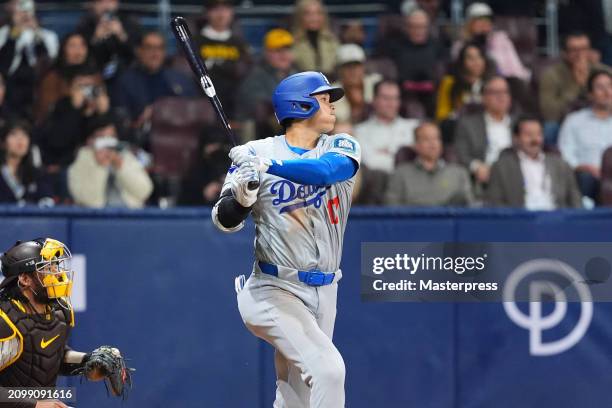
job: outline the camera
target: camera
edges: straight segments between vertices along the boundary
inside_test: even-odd
[[[94,140],[93,145],[94,150],[101,150],[105,149],[112,150],[119,152],[123,151],[127,146],[127,142],[119,141],[116,137],[112,135],[103,135],[98,137]]]
[[[81,91],[85,98],[85,99],[90,100],[94,99],[99,96],[101,91],[99,86],[93,85],[82,85],[81,87]]]

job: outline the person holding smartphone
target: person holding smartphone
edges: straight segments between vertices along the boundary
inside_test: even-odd
[[[0,72],[6,80],[7,86],[7,101],[19,116],[30,116],[32,107],[34,88],[37,78],[37,74],[47,64],[57,56],[59,48],[59,41],[57,35],[52,31],[41,27],[36,17],[34,0],[16,0],[13,5],[10,22],[0,28]]]
[[[148,174],[143,166],[131,152],[126,144],[118,140],[116,128],[111,121],[102,118],[92,123],[90,134],[86,146],[79,148],[75,161],[68,169],[68,189],[76,205],[94,208],[100,208],[108,206],[136,208],[143,207],[153,190],[153,184]]]
[[[96,0],[91,2],[91,11],[83,19],[76,30],[86,38],[91,50],[92,55],[101,70],[106,81],[112,81],[120,71],[131,63],[134,57],[134,50],[139,41],[141,34],[141,28],[136,21],[120,12],[120,0]]]

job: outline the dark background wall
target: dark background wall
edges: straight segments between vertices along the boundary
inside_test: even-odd
[[[340,284],[335,341],[347,364],[347,407],[513,408],[517,407],[598,408],[611,405],[612,307],[607,303],[596,303],[594,317],[586,336],[570,350],[552,357],[529,356],[529,334],[507,318],[501,303],[473,304],[362,303],[359,296],[360,246],[364,241],[562,241],[577,242],[610,241],[612,212],[555,212],[546,214],[504,211],[407,211],[354,209],[347,228],[342,267],[345,274]],[[0,211],[0,248],[6,248],[16,240],[49,234],[68,243],[75,253],[87,256],[87,310],[76,315],[77,324],[71,342],[74,348],[86,351],[104,343],[118,346],[137,370],[134,376],[134,388],[127,403],[107,399],[103,385],[70,380],[66,383],[77,386],[78,407],[271,407],[275,389],[271,349],[253,338],[243,326],[236,307],[233,276],[249,273],[252,262],[253,226],[235,234],[223,234],[214,229],[207,209],[140,212],[8,209]],[[571,330],[579,312],[579,304],[569,304],[569,312],[561,325],[545,334],[551,339],[561,337]]]

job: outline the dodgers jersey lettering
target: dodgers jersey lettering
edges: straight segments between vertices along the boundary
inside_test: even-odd
[[[351,198],[355,180],[354,178],[328,186],[301,185],[264,172],[261,177],[257,203],[253,206],[252,215],[256,225],[255,251],[256,259],[273,264],[306,271],[315,269],[326,272],[337,271],[340,263],[344,232],[351,204]],[[315,148],[300,155],[289,148],[284,135],[272,137],[247,143],[253,153],[261,157],[280,160],[318,158],[326,153],[335,153],[347,156],[360,163],[361,154],[358,142],[346,133],[330,136],[322,134]],[[230,188],[232,168],[230,168],[223,187],[224,191]]]

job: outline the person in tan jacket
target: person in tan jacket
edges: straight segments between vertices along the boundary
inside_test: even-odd
[[[366,57],[364,50],[359,45],[353,44],[343,44],[338,48],[337,65],[338,81],[332,84],[342,87],[345,91],[345,97],[334,103],[336,119],[338,123],[345,122],[357,123],[366,120],[369,109],[374,97],[374,86],[384,78],[378,72],[366,73],[365,65]]]
[[[580,107],[587,102],[587,81],[590,74],[595,71],[603,71],[612,72],[612,68],[598,62],[597,54],[593,52],[590,40],[586,33],[578,32],[572,32],[565,36],[562,43],[563,47],[561,60],[546,69],[541,75],[539,83],[539,93],[540,109],[544,122],[545,140],[546,144],[556,144],[559,126],[565,115],[569,113],[573,107]]]
[[[115,126],[111,123],[100,123],[91,133],[86,146],[80,148],[74,161],[68,169],[68,189],[76,204],[86,207],[95,208],[101,208],[106,206],[136,208],[143,207],[153,189],[152,181],[146,171],[133,154],[118,141]]]
[[[328,16],[321,0],[298,0],[295,7],[293,34],[295,38],[293,49],[295,56],[295,65],[299,71],[319,71],[326,75],[333,74],[336,64],[337,51],[339,43],[336,37],[329,28]]]

